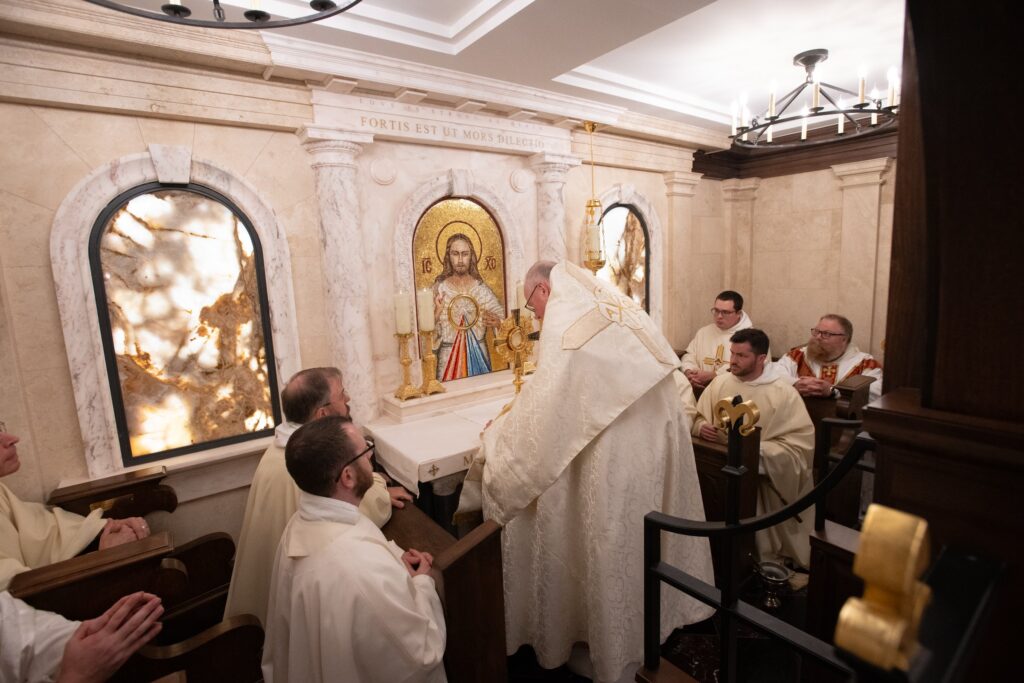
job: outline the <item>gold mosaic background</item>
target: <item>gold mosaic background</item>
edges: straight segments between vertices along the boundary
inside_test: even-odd
[[[196,193],[173,189],[134,197],[111,218],[101,239],[100,258],[105,284],[113,339],[133,457],[274,427],[252,240],[244,226],[226,206]]]
[[[447,239],[453,234],[461,232],[469,236],[477,253],[479,274],[508,312],[505,277],[504,248],[501,230],[486,209],[472,200],[463,198],[452,198],[440,201],[425,212],[417,225],[413,239],[413,261],[415,289],[432,287],[437,276],[443,272],[443,257]],[[487,342],[493,371],[504,369],[509,366],[494,349],[492,331],[487,332]]]

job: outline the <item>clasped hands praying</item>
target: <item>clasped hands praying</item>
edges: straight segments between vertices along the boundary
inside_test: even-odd
[[[102,550],[145,538],[151,534],[150,528],[144,519],[140,517],[132,517],[128,518],[108,520],[99,537],[99,549]]]

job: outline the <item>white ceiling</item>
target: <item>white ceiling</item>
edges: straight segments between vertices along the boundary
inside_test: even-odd
[[[279,31],[292,36],[592,100],[646,114],[722,130],[728,127],[732,102],[748,92],[752,110],[766,107],[768,85],[774,81],[780,96],[803,80],[803,69],[792,65],[794,54],[813,48],[828,48],[831,58],[819,69],[823,80],[855,91],[859,67],[868,69],[867,87],[886,88],[886,69],[901,64],[904,0],[583,0],[363,0],[358,6],[331,20]],[[262,0],[262,7],[276,16],[296,16],[309,10],[302,0]],[[225,4],[248,6],[250,0],[224,0]],[[185,0],[188,5],[202,4],[203,0]]]

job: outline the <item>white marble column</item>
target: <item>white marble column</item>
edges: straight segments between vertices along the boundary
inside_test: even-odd
[[[687,171],[671,171],[663,174],[668,207],[668,224],[666,245],[667,253],[663,263],[667,264],[667,276],[665,282],[664,330],[667,338],[675,350],[684,349],[696,330],[690,293],[693,288],[693,270],[691,266],[694,239],[693,200],[701,174]]]
[[[564,260],[567,256],[566,233],[566,211],[564,191],[567,172],[572,168],[580,164],[580,159],[574,156],[539,153],[530,157],[531,166],[535,172],[537,189],[537,216],[538,258],[542,260]]]
[[[863,350],[879,349],[882,331],[875,329],[875,287],[888,284],[877,282],[880,212],[882,176],[889,164],[888,157],[859,162],[833,165],[832,169],[839,181],[842,191],[842,233],[839,258],[838,313],[849,318],[854,325],[854,342]]]
[[[724,207],[726,232],[726,250],[724,288],[736,291],[746,298],[752,298],[752,262],[753,210],[757,189],[760,183],[759,177],[745,179],[729,179],[722,182],[721,190]]]
[[[356,422],[365,423],[377,415],[377,393],[373,369],[368,292],[366,273],[373,271],[365,256],[360,228],[361,215],[357,184],[357,166],[355,160],[364,145],[373,141],[373,135],[318,126],[304,126],[297,134],[311,156],[316,182],[325,302],[332,363],[342,371],[346,389],[351,398],[352,417]]]

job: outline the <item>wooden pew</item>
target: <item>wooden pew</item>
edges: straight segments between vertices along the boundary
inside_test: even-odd
[[[172,512],[176,509],[178,501],[173,489],[161,483],[167,475],[166,468],[159,466],[131,471],[83,483],[55,489],[46,503],[85,516],[95,509],[104,509],[103,517],[116,519],[144,515],[158,510]]]
[[[856,375],[836,385],[839,394],[838,398],[804,397],[804,402],[817,432],[824,418],[837,418],[847,420],[860,420],[865,406],[869,401],[869,388],[874,378]],[[826,508],[827,519],[852,528],[858,528],[863,473],[859,470],[853,470],[844,479],[829,495]],[[833,430],[831,448],[845,453],[856,434],[856,430]]]
[[[476,683],[480,681],[503,683],[507,680],[507,671],[500,527],[492,521],[483,522],[458,541],[413,504],[393,511],[392,518],[383,529],[384,535],[404,549],[413,548],[434,555],[433,573],[445,612],[447,640],[444,662],[449,683]]]
[[[260,665],[264,640],[264,632],[257,618],[251,615],[239,615],[224,621],[185,641],[168,645],[147,645],[129,659],[110,680],[114,683],[133,683],[168,678],[177,681],[186,680],[191,683],[256,683],[263,680]]]
[[[711,521],[721,521],[725,519],[725,502],[728,477],[721,471],[727,460],[727,447],[723,444],[694,437],[693,443],[698,480],[700,485],[706,520]],[[748,469],[741,485],[741,498],[739,515],[741,519],[756,516],[757,500],[759,453],[759,444],[756,439],[748,438],[743,440],[744,448],[741,462]],[[740,578],[752,574],[756,555],[753,535],[749,534],[738,540],[740,562],[735,568]],[[724,547],[718,539],[711,539],[711,549],[716,581],[728,565],[724,558]]]
[[[10,593],[36,608],[51,611],[73,620],[83,620],[97,617],[124,595],[141,590],[161,596],[165,608],[165,631],[158,637],[182,639],[220,621],[231,573],[234,545],[230,536],[223,533],[209,534],[175,549],[168,532],[160,532],[143,539],[76,557],[15,575],[9,586]]]

